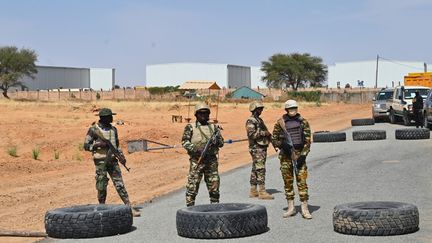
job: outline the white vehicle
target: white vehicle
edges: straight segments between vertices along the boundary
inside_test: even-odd
[[[387,101],[387,105],[389,113],[389,117],[390,123],[396,123],[397,119],[402,119],[403,123],[407,126],[411,124],[411,122],[414,118],[414,115],[412,107],[412,100],[415,96],[415,91],[419,91],[420,95],[425,99],[430,89],[431,88],[420,86],[399,86],[395,87],[392,98]]]

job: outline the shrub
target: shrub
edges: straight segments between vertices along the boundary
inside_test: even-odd
[[[7,151],[10,156],[14,157],[18,157],[17,152],[17,148],[18,147],[14,146],[10,148],[9,147]]]
[[[99,100],[100,100],[101,96],[97,91],[96,95],[96,99]]]
[[[319,91],[290,91],[286,92],[288,99],[294,99],[297,101],[315,102],[318,103],[320,102],[321,92],[321,91],[317,90]]]
[[[58,151],[54,151],[54,156],[55,160],[58,160],[59,158],[59,152]]]
[[[32,157],[34,160],[38,160],[40,153],[40,152],[39,148],[36,148],[32,149]]]

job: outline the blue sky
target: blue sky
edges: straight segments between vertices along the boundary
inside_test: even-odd
[[[322,57],[326,64],[337,62],[375,59],[377,54],[389,59],[404,61],[419,61],[432,63],[432,0],[329,0],[325,1],[257,0],[151,0],[144,1],[84,0],[26,0],[0,0],[0,46],[11,45],[34,49],[38,54],[38,65],[85,67],[116,67],[116,82],[122,86],[145,85],[145,66],[149,64],[176,62],[196,62],[225,63],[257,66],[273,54],[278,53],[306,52]]]

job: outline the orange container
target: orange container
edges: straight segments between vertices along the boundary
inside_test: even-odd
[[[432,87],[432,72],[425,72],[423,73],[410,73],[406,76],[404,76],[404,85],[407,86],[419,86]]]

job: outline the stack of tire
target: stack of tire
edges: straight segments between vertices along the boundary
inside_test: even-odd
[[[353,131],[352,136],[354,141],[375,140],[382,140],[386,139],[386,131],[384,130],[360,130],[358,131]],[[352,119],[351,121],[351,125],[354,126],[358,126],[373,125],[375,124],[375,120],[371,118],[363,118],[359,119]]]

